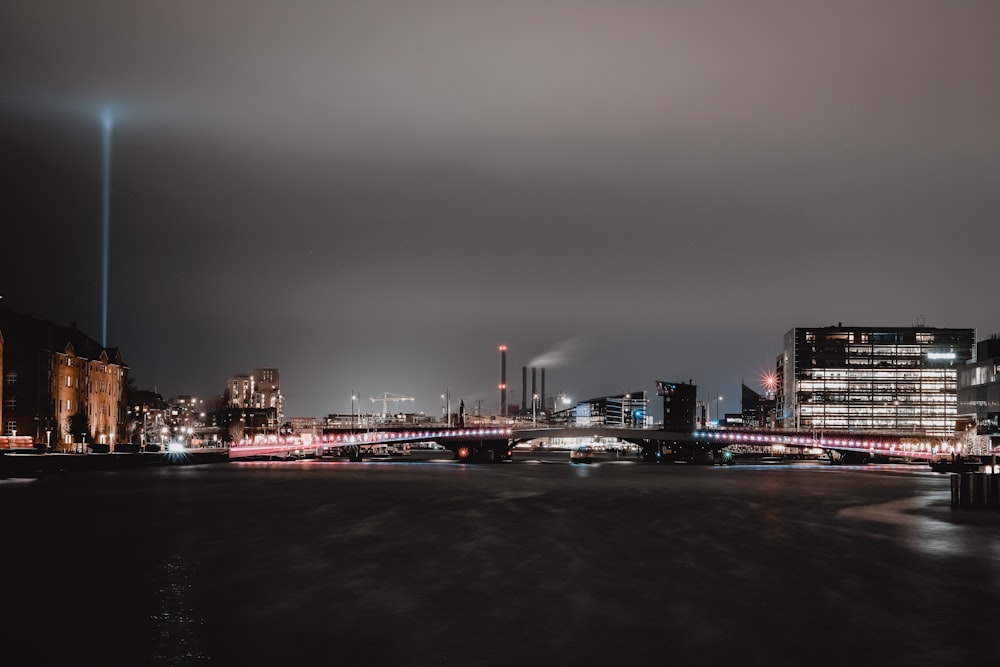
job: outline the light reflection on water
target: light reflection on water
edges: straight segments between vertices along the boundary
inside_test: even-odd
[[[163,563],[155,574],[153,583],[155,594],[156,611],[149,616],[157,635],[156,640],[150,647],[149,661],[153,664],[176,665],[187,665],[197,662],[210,662],[211,658],[203,653],[199,645],[199,638],[204,631],[205,621],[194,607],[191,596],[194,567],[177,557]]]
[[[911,549],[932,556],[961,556],[969,553],[976,547],[969,539],[969,528],[930,517],[920,512],[927,508],[949,502],[949,493],[934,492],[878,504],[857,506],[844,509],[838,513],[838,518],[860,519],[897,526],[903,529],[903,539]]]

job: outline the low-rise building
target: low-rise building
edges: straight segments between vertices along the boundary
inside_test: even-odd
[[[640,391],[601,397],[577,402],[572,411],[571,423],[578,426],[642,427],[648,426],[647,410],[648,402],[645,391]]]

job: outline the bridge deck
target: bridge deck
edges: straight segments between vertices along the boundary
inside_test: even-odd
[[[522,427],[516,425],[511,427],[349,431],[315,437],[295,436],[272,436],[239,442],[230,448],[230,459],[259,456],[271,456],[345,447],[368,448],[379,445],[430,442],[442,444],[461,442],[526,442],[542,438],[612,438],[635,443],[668,443],[697,445],[715,450],[732,445],[782,446],[865,453],[872,455],[930,459],[942,457],[959,450],[955,444],[940,439],[879,435],[848,435],[832,437],[817,436],[812,433],[789,431],[713,430],[686,432],[667,431],[656,429],[600,426]]]

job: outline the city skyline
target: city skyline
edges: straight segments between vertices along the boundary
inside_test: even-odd
[[[520,366],[546,366],[548,392],[577,400],[630,391],[655,392],[655,381],[694,381],[702,398],[723,395],[723,411],[738,409],[740,381],[758,390],[791,327],[833,325],[970,327],[981,340],[1000,330],[989,290],[995,281],[988,252],[1000,239],[1000,91],[994,82],[1000,47],[991,33],[1000,9],[989,3],[787,3],[775,1],[743,3],[504,3],[504,7],[473,7],[457,2],[270,6],[263,2],[152,5],[15,3],[2,10],[11,35],[0,43],[0,124],[5,252],[0,305],[102,336],[102,114],[112,113],[108,345],[119,347],[139,386],[169,395],[222,393],[228,377],[246,367],[280,367],[288,417],[348,413],[354,392],[366,399],[388,392],[417,397],[409,410],[439,413],[441,393],[498,411],[499,345],[508,345],[508,404],[520,403]]]

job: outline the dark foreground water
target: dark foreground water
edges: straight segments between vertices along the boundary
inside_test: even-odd
[[[523,460],[498,466],[439,463],[244,463],[51,476],[37,481],[0,481],[0,633],[4,664],[437,665],[995,665],[1000,624],[1000,514],[950,509],[948,477],[911,467],[743,466],[726,467],[664,466],[611,462],[587,466]]]

